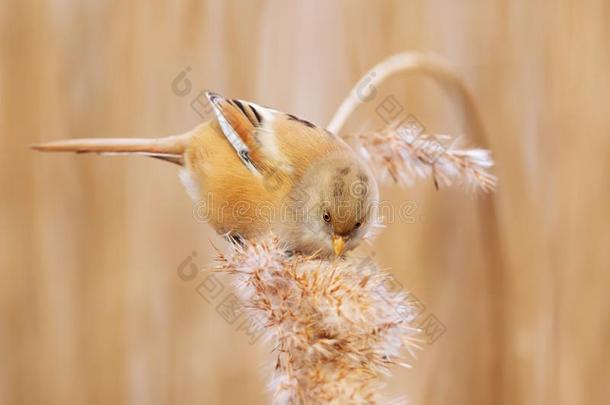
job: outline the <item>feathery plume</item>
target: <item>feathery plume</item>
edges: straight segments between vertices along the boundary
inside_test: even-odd
[[[218,252],[218,270],[233,274],[238,293],[244,305],[243,309],[248,315],[258,319],[275,348],[275,365],[270,385],[273,392],[275,404],[361,404],[390,403],[382,395],[383,384],[380,379],[381,374],[389,375],[389,368],[395,365],[407,367],[406,354],[413,354],[417,347],[416,329],[409,325],[415,315],[408,302],[408,295],[402,291],[393,291],[390,284],[391,275],[380,271],[370,260],[351,257],[330,261],[288,253],[277,238],[271,237],[259,242],[247,242],[242,246],[236,246],[230,257]]]
[[[461,149],[457,147],[458,142],[447,135],[440,135],[414,134],[406,128],[390,128],[382,131],[362,133],[344,136],[347,141],[356,141],[356,147],[361,156],[366,159],[377,172],[378,177],[385,180],[389,177],[403,186],[411,186],[417,178],[432,177],[434,184],[438,189],[439,184],[449,186],[457,181],[464,181],[474,188],[487,192],[495,190],[496,177],[487,171],[494,163],[488,150],[480,149]]]

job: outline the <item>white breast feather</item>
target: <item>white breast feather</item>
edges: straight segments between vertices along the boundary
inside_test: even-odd
[[[186,168],[182,168],[179,172],[179,177],[181,181],[184,186],[189,197],[195,202],[199,201],[201,198],[201,191],[198,183],[196,178],[194,174],[190,169]]]

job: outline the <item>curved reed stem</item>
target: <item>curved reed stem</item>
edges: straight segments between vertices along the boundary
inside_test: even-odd
[[[408,51],[391,56],[377,64],[362,76],[339,107],[327,127],[331,132],[340,133],[352,113],[362,104],[367,101],[357,94],[362,82],[366,78],[371,81],[366,85],[374,88],[379,86],[390,76],[400,73],[407,75],[414,74],[422,74],[428,76],[438,82],[454,96],[459,99],[457,105],[461,107],[467,123],[470,127],[470,133],[475,143],[479,146],[488,148],[488,141],[483,129],[479,115],[472,97],[460,76],[456,74],[446,61],[437,55],[412,51]]]

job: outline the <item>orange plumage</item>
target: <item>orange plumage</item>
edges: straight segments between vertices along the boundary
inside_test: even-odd
[[[181,177],[191,196],[204,204],[206,219],[219,233],[250,238],[272,231],[281,237],[291,249],[308,253],[339,254],[345,249],[354,248],[374,220],[377,185],[369,170],[345,142],[329,132],[295,116],[245,101],[225,99],[215,94],[208,94],[217,118],[204,123],[185,134],[159,139],[91,139],[54,142],[33,146],[37,150],[88,152],[120,154],[143,154],[183,165]]]

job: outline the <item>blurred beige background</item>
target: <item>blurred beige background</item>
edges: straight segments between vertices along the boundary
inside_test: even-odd
[[[606,404],[610,395],[610,306],[607,290],[610,285],[610,107],[610,3],[606,1],[266,1],[67,1],[1,0],[0,13],[0,404],[265,404],[269,398],[264,389],[271,348],[258,344],[251,346],[236,324],[229,324],[196,292],[203,275],[190,282],[179,279],[176,268],[195,250],[194,263],[202,268],[210,263],[210,238],[222,245],[207,226],[193,219],[192,206],[177,178],[177,167],[153,159],[39,154],[26,149],[29,143],[66,137],[103,136],[158,136],[187,130],[201,121],[189,104],[204,87],[290,112],[325,125],[349,89],[369,67],[390,54],[405,50],[435,51],[455,66],[473,92],[497,163],[498,189],[494,197],[477,196],[458,187],[436,191],[429,180],[407,190],[386,186],[383,195],[397,205],[407,200],[416,202],[416,222],[391,224],[375,243],[376,256],[446,326],[446,332],[421,352],[412,370],[398,370],[390,381],[390,392],[407,396],[415,404]],[[398,76],[378,90],[395,97],[432,132],[468,136],[460,112],[439,86],[426,78]],[[351,118],[348,130],[370,129],[381,124],[368,105]],[[193,90],[181,97],[172,91],[172,82],[187,66]]]

